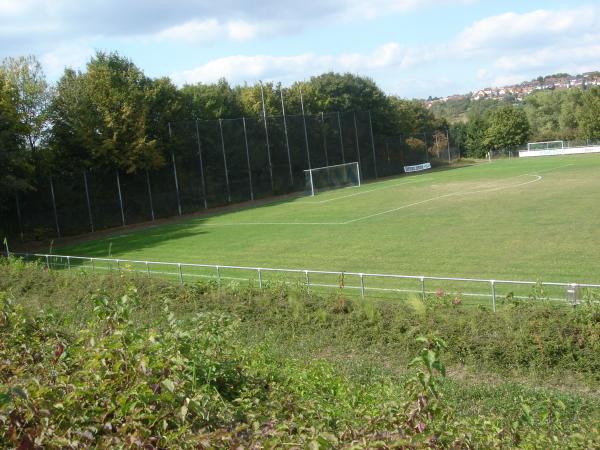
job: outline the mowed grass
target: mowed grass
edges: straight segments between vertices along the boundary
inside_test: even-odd
[[[330,191],[313,197],[303,197],[199,217],[136,231],[116,231],[114,235],[58,249],[59,254],[106,257],[110,246],[112,257],[144,260],[383,273],[577,282],[600,282],[598,250],[600,244],[600,155],[576,156],[514,159],[400,177],[366,184],[360,187]]]

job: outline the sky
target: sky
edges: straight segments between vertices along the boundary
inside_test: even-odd
[[[167,0],[0,0],[0,58],[33,55],[39,59],[49,80],[55,83],[67,67],[84,70],[86,62],[98,51],[115,51],[130,59],[150,77],[168,76],[177,84],[213,82],[223,77],[233,84],[273,81],[287,84],[329,71],[348,72],[372,78],[386,93],[408,98],[422,98],[464,93],[490,86],[503,86],[558,72],[579,73],[600,69],[600,1],[427,0]]]

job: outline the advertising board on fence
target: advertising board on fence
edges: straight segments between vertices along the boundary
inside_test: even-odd
[[[425,170],[427,169],[431,169],[431,165],[428,161],[428,163],[421,164],[408,166],[404,166],[404,171],[407,173]]]
[[[551,149],[524,151],[519,151],[519,157],[533,157],[542,156],[565,155],[577,154],[594,153],[600,153],[600,146],[588,146],[584,147],[560,148],[555,149]]]

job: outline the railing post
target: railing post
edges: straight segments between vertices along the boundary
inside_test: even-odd
[[[421,286],[422,300],[425,301],[425,281],[424,276],[421,276],[420,278]]]
[[[149,265],[148,261],[145,262],[146,267],[147,277],[150,278],[151,276],[150,272]]]
[[[365,274],[361,273],[358,275],[360,276],[361,294],[361,299],[364,300],[365,298],[365,290],[364,279],[364,275]]]
[[[496,312],[496,297],[495,280],[490,280],[491,287],[492,293],[492,302],[493,312]]]
[[[68,270],[71,271],[70,256],[67,256],[67,262]]]
[[[116,270],[120,272],[121,271],[120,267],[120,263],[119,259],[116,259],[117,268],[118,269]]]
[[[260,268],[257,268],[258,276],[259,285],[259,289],[263,290],[262,289],[263,287],[262,280],[262,273]]]
[[[309,295],[311,294],[310,285],[310,280],[309,273],[306,269],[305,272],[305,276],[307,288],[307,291]]]
[[[183,276],[181,263],[178,263],[178,267],[180,282],[181,285],[183,285]]]
[[[95,271],[95,259],[93,258],[91,258],[92,271]]]
[[[221,286],[221,280],[220,271],[220,267],[218,265],[214,267],[216,267],[216,271],[217,277],[218,286]]]

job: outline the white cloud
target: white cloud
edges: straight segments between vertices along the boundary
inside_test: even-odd
[[[533,48],[560,41],[573,35],[580,35],[586,32],[595,32],[600,24],[600,17],[597,7],[583,7],[557,11],[545,10],[538,10],[520,14],[510,12],[485,18],[476,22],[458,35],[456,41],[456,50],[467,55],[505,49],[517,50],[521,48]]]
[[[160,40],[170,40],[181,41],[191,43],[214,41],[218,39],[226,38],[239,41],[248,40],[256,37],[259,31],[259,27],[251,23],[241,20],[235,20],[227,22],[220,22],[216,19],[210,19],[206,20],[194,20],[178,25],[167,28],[157,33],[156,38]],[[261,30],[266,31],[266,27],[263,26]]]
[[[313,53],[309,53],[287,56],[255,55],[254,56],[238,55],[215,59],[192,69],[173,74],[172,78],[179,84],[200,82],[213,82],[223,77],[233,82],[253,81],[260,78],[281,81],[296,80],[329,71],[346,72],[357,72],[368,73],[382,69],[396,68],[401,69],[412,67],[433,58],[433,54],[429,52],[422,52],[403,47],[397,43],[388,43],[377,48],[370,54],[352,53],[347,53],[336,55],[317,55]]]
[[[58,78],[63,72],[65,67],[69,67],[75,69],[82,69],[89,60],[94,54],[94,49],[84,45],[71,44],[58,47],[51,51],[43,54],[40,59],[47,75],[51,78]]]

